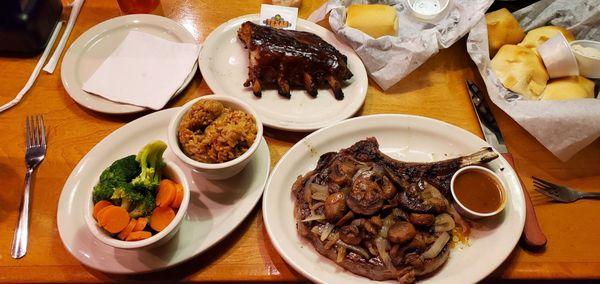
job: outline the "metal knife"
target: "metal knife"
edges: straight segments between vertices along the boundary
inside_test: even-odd
[[[506,159],[513,169],[515,168],[512,156],[508,151],[503,138],[502,134],[490,109],[487,105],[481,92],[477,86],[471,81],[467,79],[467,88],[469,92],[471,101],[476,113],[486,141]],[[538,223],[534,208],[527,190],[517,173],[525,198],[526,212],[525,223],[523,231],[523,240],[530,248],[538,248],[546,245],[547,240]]]

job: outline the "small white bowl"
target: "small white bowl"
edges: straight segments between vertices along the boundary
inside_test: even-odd
[[[466,217],[470,219],[478,219],[486,217],[490,217],[496,215],[501,212],[505,208],[507,200],[507,195],[505,186],[501,178],[495,173],[489,169],[484,167],[478,166],[467,166],[458,170],[453,176],[450,184],[451,192],[457,210],[461,215]],[[456,196],[454,189],[454,184],[456,177],[466,171],[479,171],[484,173],[491,177],[500,185],[501,191],[501,203],[497,210],[493,212],[487,213],[482,213],[474,211],[468,208],[462,204]]]
[[[429,21],[433,21],[443,14],[448,7],[450,0],[409,0],[408,3],[412,13],[418,18],[422,20]]]
[[[600,42],[596,41],[588,40],[577,40],[571,42],[570,45],[574,53],[579,67],[579,71],[581,75],[589,78],[600,79],[600,59],[587,56],[583,54],[578,50],[573,48],[575,46],[580,46],[588,48],[593,48],[600,52]]]
[[[167,177],[177,183],[183,185],[184,194],[181,204],[174,218],[166,228],[147,239],[136,241],[124,241],[114,238],[106,231],[98,226],[96,221],[93,217],[93,210],[94,204],[92,198],[92,190],[89,190],[89,204],[86,208],[85,217],[87,225],[92,234],[99,240],[107,245],[121,249],[134,249],[158,247],[168,242],[178,231],[189,204],[190,194],[189,184],[182,170],[174,163],[165,160],[166,166],[163,170],[163,177]]]
[[[191,167],[194,171],[199,173],[208,179],[215,180],[221,180],[229,178],[241,172],[255,154],[262,139],[263,133],[263,127],[262,122],[256,112],[246,103],[236,98],[223,95],[207,95],[190,101],[183,106],[175,116],[171,119],[168,130],[168,144],[171,149],[179,159]],[[253,116],[257,127],[257,134],[254,142],[244,154],[232,160],[222,163],[203,163],[195,160],[187,156],[181,149],[178,139],[178,130],[181,119],[195,103],[200,100],[213,100],[218,101],[230,108],[243,111]]]
[[[557,35],[551,38],[539,46],[537,50],[546,68],[550,78],[556,78],[568,76],[579,76],[579,68],[574,54],[568,42],[562,33],[558,33]]]

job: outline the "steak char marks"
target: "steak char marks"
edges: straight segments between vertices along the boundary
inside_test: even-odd
[[[499,157],[491,148],[485,148],[471,155],[430,163],[418,163],[398,161],[382,153],[375,138],[368,138],[338,152],[329,152],[321,156],[314,170],[298,177],[292,188],[295,204],[294,213],[299,234],[309,241],[318,252],[353,273],[375,280],[397,280],[402,283],[413,282],[419,277],[434,272],[446,262],[450,254],[449,246],[453,229],[468,231],[468,225],[456,212],[449,201],[449,183],[452,176],[457,170],[465,166],[483,164]]]
[[[341,85],[343,81],[350,79],[353,75],[347,66],[347,58],[331,45],[316,35],[308,32],[283,30],[257,25],[248,21],[243,23],[238,31],[238,37],[249,51],[249,67],[248,78],[243,86],[252,88],[254,95],[260,97],[263,87],[275,87],[280,95],[289,98],[291,88],[304,88],[311,96],[316,97],[319,87],[329,86],[332,90],[336,99],[342,100],[344,96]]]

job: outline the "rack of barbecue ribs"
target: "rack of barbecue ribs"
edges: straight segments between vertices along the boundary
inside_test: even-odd
[[[342,82],[349,79],[353,76],[347,65],[347,57],[342,54],[334,47],[316,35],[308,32],[275,29],[270,27],[257,25],[248,21],[243,23],[238,31],[238,37],[249,51],[249,66],[248,79],[244,84],[245,88],[251,86],[255,96],[260,97],[263,87],[275,87],[281,96],[290,98],[290,88],[303,88],[313,97],[317,96],[318,88],[328,86],[332,90],[336,100],[342,100],[344,96],[342,89]]]

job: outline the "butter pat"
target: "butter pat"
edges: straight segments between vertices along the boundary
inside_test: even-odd
[[[572,49],[578,53],[587,57],[588,57],[595,59],[599,59],[600,61],[600,49],[598,49],[591,47],[587,47],[580,45],[572,45]]]
[[[371,4],[373,5],[352,5],[347,8],[346,25],[353,28],[360,30],[374,38],[378,38],[386,35],[393,36],[397,36],[397,12],[393,7],[386,5]]]

